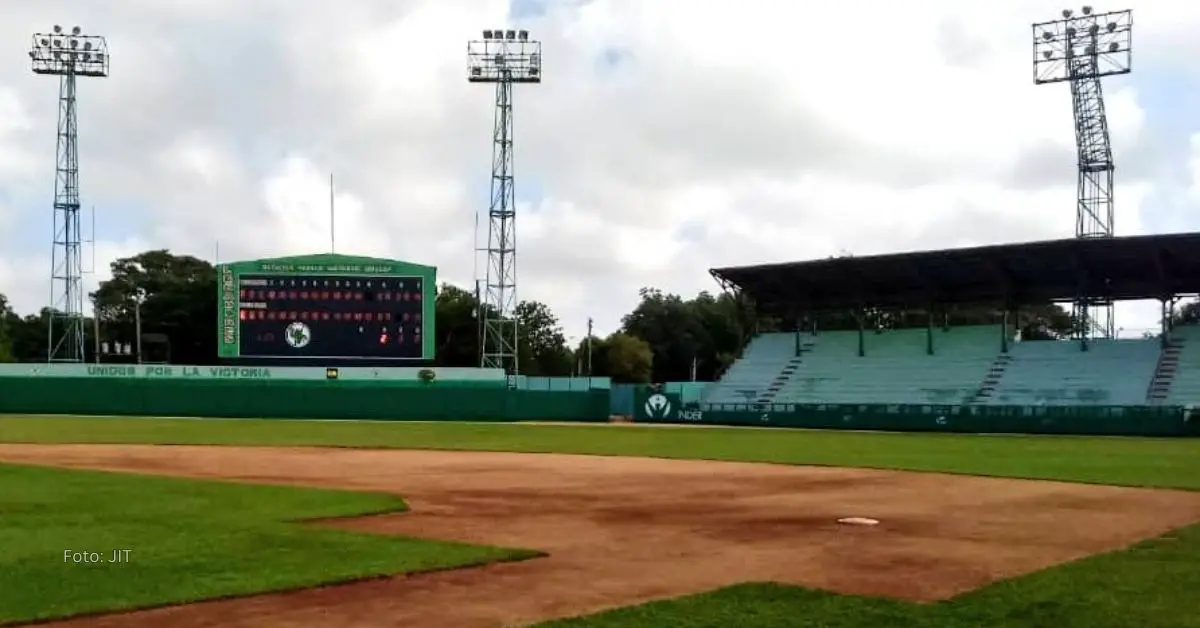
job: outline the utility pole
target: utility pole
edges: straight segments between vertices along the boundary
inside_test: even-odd
[[[591,378],[592,372],[592,353],[593,323],[593,319],[589,316],[587,325],[586,348],[586,363],[587,367],[586,376]]]

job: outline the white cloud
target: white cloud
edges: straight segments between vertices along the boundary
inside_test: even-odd
[[[1188,172],[1190,179],[1190,193],[1193,199],[1200,201],[1200,133],[1193,133],[1190,137],[1189,141],[1190,153],[1188,161]]]
[[[738,5],[661,0],[549,3],[549,13],[524,24],[546,43],[546,83],[514,90],[518,191],[538,189],[541,198],[520,203],[518,225],[520,297],[547,301],[577,336],[590,315],[602,332],[612,330],[646,284],[686,294],[715,287],[706,270],[712,266],[821,257],[846,250],[857,254],[1068,236],[1073,229],[1074,165],[1070,93],[1065,85],[1034,87],[1029,64],[1030,21],[1053,18],[1058,10],[1033,0],[997,4],[942,0],[822,3],[746,0]],[[80,85],[80,144],[85,204],[96,203],[102,217],[124,215],[116,240],[98,244],[102,258],[160,247],[210,258],[218,241],[224,260],[323,251],[329,248],[328,175],[336,173],[337,250],[434,264],[445,280],[471,284],[475,212],[486,207],[492,124],[491,91],[465,81],[465,39],[505,22],[506,4],[497,0],[364,0],[346,4],[313,0],[193,1],[111,0],[102,9],[61,0],[9,6],[0,33],[4,41],[22,41],[72,8],[87,29],[107,33],[114,60],[112,77]],[[12,63],[0,66],[0,290],[27,312],[45,303],[48,252],[27,241],[49,231],[46,193],[52,178],[55,92],[52,82]],[[1200,157],[1193,164],[1193,194],[1161,181],[1170,143],[1155,135],[1134,80],[1119,77],[1106,84],[1108,111],[1119,167],[1117,232],[1144,233],[1148,200],[1170,194],[1172,202],[1200,204]],[[1140,58],[1194,79],[1200,9],[1167,0],[1138,10]],[[620,66],[597,73],[598,58],[619,50]]]
[[[31,157],[21,146],[22,136],[33,128],[32,122],[15,90],[0,85],[0,181],[28,176],[33,172]]]

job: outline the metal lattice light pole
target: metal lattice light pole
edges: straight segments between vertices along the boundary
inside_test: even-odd
[[[106,77],[109,71],[109,56],[106,41],[103,37],[84,35],[78,25],[66,32],[57,24],[50,33],[35,34],[29,54],[33,73],[60,77],[53,225],[50,313],[48,322],[47,357],[49,362],[83,362],[84,350],[82,241],[77,140],[76,77]]]
[[[1132,16],[1130,10],[1096,14],[1092,8],[1085,5],[1078,14],[1065,9],[1060,20],[1033,24],[1034,84],[1069,82],[1072,94],[1078,166],[1076,226],[1076,238],[1113,237],[1113,194],[1114,164],[1101,83],[1103,77],[1131,72],[1132,42]],[[1073,307],[1081,338],[1116,336],[1112,300],[1080,294]]]
[[[515,83],[541,83],[541,43],[530,39],[527,30],[484,30],[482,39],[468,42],[468,81],[474,83],[491,83],[496,85],[491,184],[486,247],[480,247],[477,214],[476,254],[486,251],[485,273],[481,279],[476,263],[476,290],[479,301],[480,347],[480,368],[502,368],[512,375],[518,374],[518,344],[519,328],[515,316],[517,301],[515,202],[513,165],[512,88]]]

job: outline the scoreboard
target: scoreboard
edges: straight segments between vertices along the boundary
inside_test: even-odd
[[[421,359],[422,355],[422,283],[420,278],[363,277],[302,275],[290,277],[247,275],[239,278],[239,297],[240,355],[244,357],[354,357]]]
[[[225,358],[285,359],[304,358],[325,362],[362,360],[419,361],[432,359],[433,269],[400,262],[329,255],[323,255],[233,264],[219,267],[220,309],[219,356]]]

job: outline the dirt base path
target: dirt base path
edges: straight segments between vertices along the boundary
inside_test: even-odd
[[[549,557],[523,562],[66,621],[54,625],[82,627],[381,627],[466,628],[517,625],[703,591],[744,581],[779,581],[850,593],[935,601],[995,581],[1134,542],[1200,520],[1200,494],[1055,483],[851,469],[556,455],[280,448],[0,445],[0,460],[258,482],[390,491],[405,496],[413,512],[338,522],[340,527],[548,551]],[[854,527],[834,522],[845,515],[880,518],[878,527]]]

